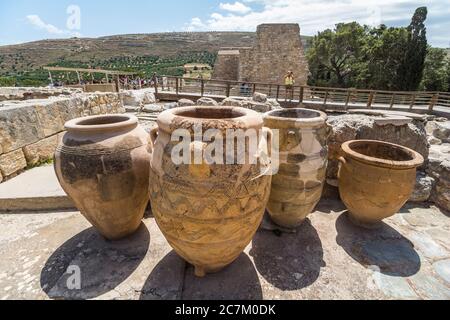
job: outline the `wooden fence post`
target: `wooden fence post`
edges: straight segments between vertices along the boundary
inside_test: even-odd
[[[158,94],[158,80],[156,76],[154,80],[155,95],[157,96]]]
[[[415,92],[412,96],[412,98],[410,106],[410,110],[412,110],[415,104],[416,100],[416,95]]]
[[[276,100],[279,101],[280,87],[280,85],[277,85],[277,87]]]
[[[303,103],[304,97],[304,86],[301,86],[300,88],[300,92],[299,103]]]
[[[179,78],[174,79],[176,80],[176,94],[178,97],[179,93]]]
[[[328,89],[327,89],[325,93],[324,101],[324,105],[328,104],[327,103],[329,94]]]
[[[368,99],[367,108],[372,108],[373,100],[374,100],[375,92],[373,91],[371,91]]]
[[[204,81],[205,80],[201,79],[201,97],[205,96],[204,95]]]
[[[231,86],[229,82],[227,82],[226,93],[226,97],[230,97]]]
[[[394,92],[392,95],[392,96],[390,104],[390,109],[393,109],[394,103],[395,105],[395,100],[396,96]]]
[[[348,106],[350,101],[351,95],[351,91],[349,88],[347,91],[347,95],[345,103],[345,110],[348,110]]]

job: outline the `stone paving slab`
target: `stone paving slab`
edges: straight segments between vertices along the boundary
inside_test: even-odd
[[[74,208],[74,204],[62,189],[57,179],[52,165],[47,165],[34,168],[23,173],[15,178],[0,184],[0,212],[5,211],[21,211],[54,210],[56,209],[61,210]]]
[[[192,299],[196,300],[219,299],[294,299],[450,299],[450,249],[442,244],[450,240],[444,236],[450,231],[450,218],[434,207],[407,205],[397,216],[387,219],[380,230],[365,230],[352,225],[347,217],[345,209],[339,201],[324,200],[319,205],[316,212],[294,233],[260,229],[243,254],[231,265],[220,272],[201,279],[195,277],[193,267],[186,263],[169,247],[152,216],[147,216],[138,232],[129,238],[118,242],[105,241],[78,212],[29,214],[0,214],[0,225],[5,226],[0,234],[0,299]],[[69,290],[69,285],[74,266],[81,269],[81,290]],[[430,255],[426,246],[431,241],[440,248],[437,255]]]

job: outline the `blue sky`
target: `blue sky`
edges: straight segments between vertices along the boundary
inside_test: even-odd
[[[181,31],[197,31],[218,30],[229,31],[236,30],[253,32],[258,24],[266,22],[298,22],[302,29],[302,34],[311,35],[330,27],[339,22],[357,21],[363,24],[376,25],[384,23],[390,26],[407,25],[416,7],[426,5],[429,9],[429,16],[427,24],[429,41],[435,46],[450,47],[450,0],[429,0],[425,1],[405,0],[253,0],[136,0],[132,1],[102,0],[0,0],[0,45],[13,44],[49,38],[64,38],[73,36],[92,37],[117,34]]]

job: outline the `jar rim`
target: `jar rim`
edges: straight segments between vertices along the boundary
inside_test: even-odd
[[[424,157],[417,152],[409,148],[399,145],[382,141],[372,140],[352,140],[344,143],[341,147],[344,154],[344,158],[348,157],[357,161],[372,165],[394,169],[410,169],[420,167],[424,162]],[[406,160],[393,159],[379,157],[362,153],[361,151],[357,151],[357,147],[362,146],[370,146],[370,145],[389,149],[393,152],[401,153],[407,156]]]
[[[78,131],[82,132],[87,131],[106,131],[123,129],[128,127],[137,126],[138,122],[138,118],[132,115],[120,114],[105,114],[107,115],[102,115],[83,117],[78,118],[68,121],[65,125],[65,129],[69,131]]]

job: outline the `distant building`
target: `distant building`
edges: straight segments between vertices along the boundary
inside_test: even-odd
[[[197,63],[192,63],[184,65],[184,73],[183,77],[186,78],[202,78],[206,80],[211,78],[212,71],[212,67],[211,66],[207,64]]]
[[[283,84],[286,73],[290,70],[294,72],[296,85],[306,85],[309,72],[308,66],[300,36],[300,28],[298,24],[263,24],[258,26],[256,42],[250,47],[223,48],[219,51],[212,77],[213,79],[222,80],[228,80],[244,82],[257,82]]]

